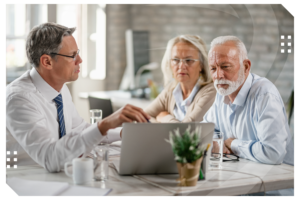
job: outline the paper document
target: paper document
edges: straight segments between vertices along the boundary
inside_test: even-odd
[[[14,177],[12,178],[7,178],[6,181],[9,186],[20,196],[103,196],[108,194],[111,190],[111,189],[92,188],[83,186],[76,186],[68,185],[70,184],[64,182],[36,181],[22,179]]]
[[[51,196],[58,195],[69,187],[69,183],[59,182],[53,182],[35,181],[27,180],[14,177],[12,178],[7,178],[6,181],[9,186],[20,196]]]
[[[104,196],[108,194],[112,189],[108,189],[94,188],[82,186],[70,186],[66,191],[62,192],[59,196]]]

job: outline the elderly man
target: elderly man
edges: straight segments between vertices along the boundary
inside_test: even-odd
[[[211,122],[215,123],[215,130],[224,133],[224,153],[233,153],[241,157],[258,162],[269,164],[279,164],[283,162],[287,147],[291,138],[284,104],[278,91],[274,85],[267,79],[254,74],[250,73],[251,63],[247,56],[247,52],[245,46],[237,37],[231,36],[222,36],[214,39],[211,44],[211,48],[209,52],[209,59],[210,71],[217,93],[214,104],[204,116],[204,122]]]
[[[83,153],[91,151],[93,145],[98,144],[106,138],[110,142],[120,139],[120,129],[108,130],[119,126],[124,122],[138,121],[139,122],[146,122],[150,117],[141,109],[131,105],[127,105],[110,116],[95,124],[91,125],[85,122],[78,114],[72,101],[72,97],[65,83],[77,80],[80,70],[79,64],[83,61],[79,55],[79,50],[72,34],[76,28],[69,28],[53,23],[46,23],[32,29],[28,36],[26,44],[26,50],[28,59],[33,68],[25,73],[19,78],[7,86],[6,91],[6,129],[7,151],[17,151],[18,165],[23,165],[37,163],[49,171],[54,172],[60,171],[63,167],[64,163],[82,155]]]

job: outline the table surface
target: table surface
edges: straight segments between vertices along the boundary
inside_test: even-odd
[[[219,170],[208,170],[206,176],[206,180],[198,181],[197,185],[192,187],[179,187],[176,181],[177,175],[145,175],[123,176],[118,175],[117,171],[111,166],[109,168],[109,179],[105,183],[96,181],[85,184],[84,186],[99,188],[112,188],[112,191],[107,195],[114,196],[155,196],[178,195],[202,195],[215,196],[236,195],[260,192],[264,191],[264,187],[266,191],[290,188],[294,188],[294,167],[286,164],[276,165],[269,165],[258,163],[243,159],[238,162],[227,162],[223,163],[223,169]],[[16,177],[29,180],[67,182],[71,185],[73,185],[72,179],[63,172],[55,173],[50,173],[40,166],[36,165],[32,166],[18,166],[18,168],[10,168],[6,170],[6,178]],[[119,156],[111,156],[110,161],[119,159]],[[264,183],[263,187],[262,179]]]
[[[130,92],[113,90],[114,91],[103,91],[85,92],[79,93],[79,97],[85,99],[89,98],[87,97],[89,96],[93,97],[98,98],[110,99],[112,103],[113,107],[117,108],[117,109],[126,105],[127,104],[131,104],[144,109],[145,108],[153,101],[151,100],[144,99],[138,98],[132,98]]]

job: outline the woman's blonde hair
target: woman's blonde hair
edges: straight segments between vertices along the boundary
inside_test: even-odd
[[[165,86],[171,82],[173,78],[172,74],[171,65],[171,52],[174,45],[180,42],[184,42],[190,44],[192,44],[195,48],[199,50],[199,58],[201,65],[202,70],[200,73],[199,77],[201,77],[201,80],[200,85],[205,85],[212,82],[212,80],[211,76],[209,72],[208,59],[207,53],[206,46],[204,42],[199,35],[190,35],[186,34],[188,35],[181,35],[171,39],[168,42],[166,51],[162,60],[161,66],[164,77],[164,84]],[[175,81],[177,85],[177,80],[175,80]]]

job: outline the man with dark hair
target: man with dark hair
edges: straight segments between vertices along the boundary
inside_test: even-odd
[[[98,144],[106,138],[107,142],[119,140],[121,136],[119,128],[113,130],[124,122],[146,122],[150,117],[140,108],[131,105],[127,105],[101,121],[95,124],[91,125],[85,122],[78,114],[72,101],[72,97],[65,83],[77,80],[80,70],[79,64],[82,62],[76,42],[72,34],[76,28],[69,28],[53,23],[46,23],[33,28],[28,36],[26,44],[26,51],[28,59],[33,68],[7,86],[6,91],[6,133],[7,151],[17,151],[18,155],[18,165],[25,165],[37,163],[42,166],[50,172],[55,172],[59,171],[63,168],[64,163],[82,155],[83,153],[90,152],[94,145]]]

